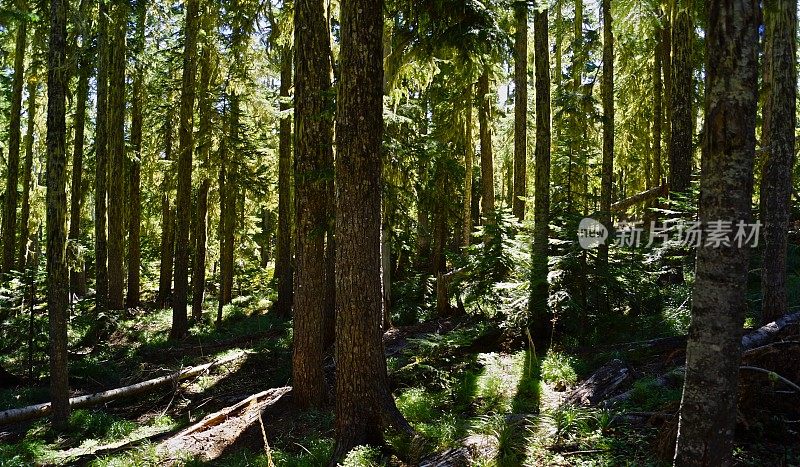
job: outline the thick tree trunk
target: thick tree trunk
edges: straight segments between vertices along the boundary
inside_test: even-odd
[[[67,203],[66,196],[66,115],[65,100],[67,84],[66,37],[67,0],[50,0],[50,29],[48,63],[47,159],[47,211],[46,215],[47,229],[47,302],[49,318],[50,356],[50,387],[54,428],[59,430],[66,427],[70,409],[69,398],[67,354],[68,298],[68,268],[65,260]]]
[[[4,198],[4,206],[2,220],[2,272],[7,273],[14,269],[15,259],[17,209],[21,136],[21,115],[24,78],[24,63],[27,39],[28,19],[19,19],[17,27],[13,78],[11,88],[11,96],[9,126],[8,155],[6,162],[6,188]],[[24,0],[18,0],[17,5],[21,11],[26,11],[26,6]]]
[[[294,269],[292,263],[292,158],[291,136],[292,128],[291,118],[285,115],[280,119],[279,134],[279,160],[278,189],[279,193],[277,249],[275,273],[277,280],[277,301],[275,305],[275,311],[279,316],[288,317],[291,313],[293,298],[293,281]],[[289,96],[292,84],[292,54],[290,50],[283,50],[281,59],[280,110],[285,111],[291,108],[291,104],[285,101]]]
[[[355,446],[368,444],[379,445],[383,442],[384,413],[397,411],[388,389],[385,357],[383,350],[381,323],[382,304],[380,243],[381,239],[381,187],[383,116],[383,67],[382,58],[383,0],[346,0],[341,7],[341,26],[342,42],[337,125],[336,194],[337,283],[336,350],[336,446],[331,466]]]
[[[114,8],[112,17],[113,31],[113,46],[109,82],[110,93],[108,102],[109,112],[108,146],[109,150],[108,181],[108,304],[110,310],[120,310],[124,308],[124,297],[125,205],[125,184],[124,175],[126,163],[125,144],[125,83],[127,18],[128,8],[124,3],[118,3]]]
[[[764,81],[768,92],[764,113],[763,137],[765,142],[766,156],[761,183],[762,219],[764,226],[764,247],[762,271],[762,322],[767,323],[775,320],[786,314],[788,308],[787,301],[786,274],[787,243],[792,185],[792,175],[795,159],[796,91],[797,74],[796,69],[796,55],[797,4],[789,0],[769,0],[764,2],[767,47],[766,52],[770,55],[765,60]]]
[[[465,128],[465,174],[464,193],[463,216],[463,236],[462,245],[466,247],[470,246],[471,242],[473,226],[472,223],[472,200],[474,161],[475,157],[474,153],[473,132],[473,84],[471,83],[467,86],[466,95]]]
[[[210,170],[210,154],[212,143],[212,97],[211,92],[213,65],[216,52],[215,34],[217,11],[212,10],[209,5],[205,5],[202,20],[202,26],[204,33],[204,38],[200,69],[199,124],[199,139],[198,156],[204,169],[201,173],[202,178],[198,189],[195,216],[194,250],[195,254],[192,266],[192,320],[201,320],[205,291],[208,224],[208,196],[210,188],[210,181],[208,177]]]
[[[30,219],[33,166],[34,155],[33,151],[35,131],[35,124],[37,108],[38,83],[32,80],[28,84],[28,108],[25,147],[26,152],[25,156],[23,172],[22,193],[20,221],[20,236],[18,240],[17,267],[19,271],[25,269],[28,253],[28,246],[31,235],[29,223]]]
[[[236,227],[236,208],[237,192],[235,164],[231,161],[231,155],[236,155],[238,137],[240,105],[239,96],[234,93],[230,99],[231,105],[228,128],[228,140],[222,150],[222,166],[220,183],[221,189],[220,230],[220,306],[228,305],[232,301],[233,295],[234,263],[234,243]]]
[[[528,57],[528,8],[525,2],[520,1],[514,6],[515,26],[516,30],[515,34],[514,57],[515,64],[514,83],[515,108],[514,129],[513,195],[512,207],[514,215],[520,222],[524,220],[527,194],[527,116],[528,100],[527,79]],[[548,63],[548,77],[549,79],[549,61]],[[545,46],[548,41],[545,36]],[[547,86],[551,85],[548,79]],[[537,48],[537,54],[541,50]],[[549,58],[549,51],[546,52]]]
[[[572,91],[576,96],[583,97],[583,85],[582,81],[585,64],[583,28],[583,0],[575,0],[575,14],[573,20],[573,38]],[[588,156],[585,155],[582,135],[585,127],[585,118],[581,112],[573,112],[572,121],[575,133],[572,137],[572,145],[571,152],[579,161],[578,186],[583,197],[581,207],[588,212],[589,198],[583,182],[588,172]],[[572,207],[571,199],[568,199],[569,207]]]
[[[171,206],[170,198],[172,173],[171,164],[173,144],[172,131],[172,119],[168,109],[164,129],[164,166],[162,184],[162,212],[160,258],[160,265],[159,286],[157,300],[159,306],[165,309],[172,290],[173,263],[174,253],[174,210]]]
[[[694,32],[691,15],[684,5],[676,14],[674,28],[672,33],[671,104],[671,142],[669,146],[670,162],[670,187],[672,192],[683,193],[689,190],[691,179],[693,148],[692,140],[694,124],[692,106],[693,87],[692,68],[692,47],[694,40]]]
[[[138,0],[136,4],[136,37],[134,47],[134,53],[136,61],[132,92],[132,108],[131,141],[133,156],[130,162],[129,182],[128,237],[128,274],[126,304],[127,308],[138,308],[140,301],[140,279],[141,257],[140,235],[141,229],[141,188],[142,136],[144,92],[144,66],[142,62],[145,43],[145,33],[147,2],[143,0]]]
[[[488,70],[484,70],[479,79],[478,84],[478,95],[480,100],[479,115],[481,162],[481,180],[482,184],[481,215],[485,223],[491,223],[493,218],[495,206],[494,179],[494,163],[492,151],[491,111],[493,95],[490,95],[490,91]]]
[[[672,97],[672,23],[671,19],[672,11],[671,2],[666,2],[666,9],[663,13],[664,17],[662,33],[662,42],[661,47],[662,55],[662,59],[661,63],[663,71],[663,104],[664,108],[663,131],[665,146],[664,151],[668,158],[671,154],[672,126],[672,110],[673,106]],[[670,173],[671,171],[671,160],[666,161],[670,164]]]
[[[611,0],[602,0],[603,34],[603,60],[602,87],[603,127],[602,174],[601,187],[600,210],[601,223],[606,226],[609,232],[613,231],[611,213],[611,209],[613,181],[615,122],[614,107],[614,47],[613,24],[611,8]],[[608,243],[600,244],[598,251],[599,269],[603,274],[607,272],[608,262]],[[603,307],[604,312],[609,312],[607,302]]]
[[[686,376],[681,407],[675,463],[682,466],[732,464],[733,435],[736,422],[737,381],[740,361],[742,328],[747,307],[747,286],[749,245],[740,246],[735,239],[737,223],[751,223],[751,206],[755,149],[755,128],[757,108],[758,14],[755,2],[744,0],[713,0],[708,3],[709,28],[706,38],[706,106],[707,126],[702,164],[700,208],[700,221],[706,230],[713,221],[727,221],[733,224],[733,231],[729,236],[730,246],[715,247],[705,244],[698,249],[696,264],[696,278],[692,300],[692,319],[687,347]]]
[[[329,63],[330,43],[323,0],[297,0],[295,4],[295,78],[295,172],[296,222],[296,276],[294,282],[294,333],[293,382],[295,399],[302,408],[323,407],[326,394],[325,377],[323,369],[326,303],[326,262],[319,259],[325,258],[325,236],[328,229],[328,183],[331,176],[332,144],[332,130]]]
[[[192,161],[194,145],[193,133],[196,71],[197,65],[197,40],[199,24],[199,0],[187,0],[184,36],[183,67],[180,108],[179,143],[176,208],[175,261],[172,326],[170,336],[174,339],[185,337],[188,332],[187,299],[188,290],[189,236],[191,216]]]
[[[98,41],[98,50],[97,93],[96,98],[97,102],[96,119],[95,148],[95,251],[96,290],[95,299],[97,313],[102,313],[108,309],[108,258],[107,225],[108,129],[108,80],[111,50],[108,34],[108,4],[102,0],[99,4]]]
[[[550,69],[548,15],[548,9],[538,9],[534,14],[534,36],[536,91],[536,138],[535,159],[536,167],[534,225],[532,256],[532,272],[530,310],[531,327],[535,338],[544,340],[548,337],[551,321],[548,304],[549,293],[548,274],[550,192],[551,132],[551,114]]]

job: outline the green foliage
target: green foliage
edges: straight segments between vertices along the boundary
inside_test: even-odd
[[[384,464],[381,459],[381,453],[377,448],[370,446],[358,446],[349,452],[341,464],[341,467],[379,467]]]
[[[5,467],[27,467],[36,463],[37,459],[43,455],[45,451],[45,447],[44,442],[37,440],[32,440],[27,439],[15,444],[0,444],[0,466]]]
[[[541,376],[542,380],[555,386],[557,389],[562,390],[567,387],[572,386],[577,383],[577,374],[574,367],[576,362],[574,358],[560,352],[549,351],[541,363]]]
[[[68,432],[77,439],[87,439],[91,438],[100,439],[118,439],[126,436],[136,429],[137,425],[133,422],[115,417],[101,411],[77,410],[70,413]]]

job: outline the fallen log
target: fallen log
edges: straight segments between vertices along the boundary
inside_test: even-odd
[[[175,384],[180,381],[197,376],[209,370],[235,361],[241,358],[242,354],[236,354],[205,364],[180,370],[171,374],[131,385],[98,393],[71,398],[69,402],[72,409],[93,406],[121,398],[133,396],[149,392],[154,389],[169,384]],[[36,419],[49,415],[52,409],[50,402],[20,408],[7,410],[0,413],[0,426],[18,422]]]
[[[623,385],[632,380],[632,372],[630,368],[621,361],[615,359],[598,370],[589,378],[569,393],[565,399],[565,403],[576,405],[594,405],[607,398]]]
[[[741,347],[743,354],[766,345],[778,338],[789,326],[800,323],[800,313],[785,316],[777,321],[770,323],[743,336],[741,340]],[[679,367],[655,379],[655,387],[666,387],[675,382],[676,378],[681,378],[685,371],[685,367]],[[633,395],[633,390],[629,390],[621,394],[604,400],[603,399],[602,406],[610,406],[628,400]]]
[[[287,386],[267,390],[253,395],[232,406],[206,416],[199,422],[185,429],[158,445],[157,450],[161,454],[195,458],[206,461],[211,461],[217,458],[249,428],[257,422],[261,413],[269,406],[275,404],[291,393],[292,388]]]
[[[669,195],[669,187],[665,183],[664,185],[645,191],[620,201],[611,205],[611,210],[614,212],[618,212],[626,210],[628,208],[637,204],[646,202],[659,197],[663,197]]]

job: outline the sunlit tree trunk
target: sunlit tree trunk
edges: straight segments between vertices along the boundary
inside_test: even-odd
[[[465,99],[466,99],[465,122],[465,174],[464,193],[463,216],[463,236],[462,245],[465,247],[470,246],[473,227],[472,222],[472,200],[474,155],[473,131],[473,84],[471,83],[467,87]]]
[[[2,271],[6,273],[14,269],[15,263],[16,229],[21,135],[21,121],[22,99],[25,69],[24,64],[27,39],[28,18],[21,18],[17,23],[14,66],[13,77],[11,87],[11,95],[9,124],[8,155],[6,159],[6,188],[4,196],[4,206],[2,220]],[[22,12],[28,8],[24,0],[17,0],[17,6]]]
[[[174,209],[171,205],[170,195],[172,187],[172,162],[173,136],[172,119],[168,108],[164,125],[164,165],[161,189],[162,193],[162,210],[160,257],[160,265],[159,286],[157,300],[160,307],[166,307],[167,301],[171,294],[172,290],[173,263],[174,257]]]
[[[663,51],[662,32],[658,28],[656,31],[656,46],[654,52],[653,87],[654,104],[653,111],[653,170],[651,183],[649,188],[661,185],[663,176],[662,171],[662,135],[663,113],[663,93],[662,70]]]
[[[484,70],[478,81],[479,111],[480,140],[481,160],[481,177],[482,185],[481,214],[485,222],[491,223],[495,206],[494,179],[494,163],[492,149],[491,111],[493,95],[490,95],[490,91],[488,70]]]
[[[108,309],[108,255],[107,232],[107,205],[108,169],[108,85],[111,49],[108,33],[108,4],[104,1],[100,1],[99,5],[98,36],[98,62],[96,99],[97,103],[96,117],[95,150],[95,252],[96,289],[95,300],[97,313],[102,313]]]
[[[185,5],[186,11],[184,34],[183,69],[179,118],[179,147],[177,177],[175,253],[175,261],[172,326],[170,334],[171,338],[184,338],[188,332],[187,299],[188,290],[189,236],[191,216],[192,161],[194,146],[193,133],[196,71],[197,67],[197,40],[199,25],[199,0],[187,0]]]
[[[277,280],[278,295],[275,310],[278,315],[286,317],[290,315],[293,299],[292,233],[292,156],[291,137],[292,125],[291,118],[285,115],[280,119],[279,130],[279,153],[278,188],[279,192],[278,213],[278,227],[277,250],[275,273]],[[290,49],[285,49],[281,51],[280,98],[280,110],[285,111],[291,108],[291,103],[285,101],[289,96],[292,84],[292,54]]]
[[[384,414],[396,408],[388,388],[381,328],[382,301],[380,244],[381,240],[381,188],[383,117],[383,67],[382,56],[383,2],[379,0],[345,0],[341,6],[341,62],[336,133],[337,142],[336,177],[336,269],[337,273],[336,316],[336,446],[331,466],[357,445],[379,445],[383,442]]]
[[[325,16],[324,0],[296,0],[294,21],[295,45],[295,145],[296,249],[296,276],[294,282],[294,329],[293,386],[297,403],[303,408],[322,407],[327,396],[323,366],[326,316],[326,265],[325,238],[328,227],[328,183],[332,175],[329,164],[332,159],[332,130],[329,59],[330,53],[330,37]]]
[[[675,466],[720,466],[733,464],[732,453],[737,410],[737,389],[741,350],[740,344],[747,304],[747,286],[749,245],[740,247],[735,238],[737,227],[729,236],[730,246],[705,244],[697,250],[696,275],[692,298],[692,316],[687,347],[685,381],[679,419]],[[735,226],[741,221],[751,223],[756,115],[757,111],[758,17],[757,4],[749,0],[711,0],[707,4],[709,26],[706,37],[706,97],[705,101],[706,129],[702,164],[699,219],[706,230],[713,221],[729,221]]]
[[[18,240],[17,266],[18,270],[23,270],[27,262],[29,240],[31,236],[29,223],[30,219],[31,198],[33,171],[35,124],[37,109],[38,83],[34,81],[29,81],[28,86],[28,103],[27,124],[25,144],[25,157],[23,171],[22,194],[20,220],[20,236]]]
[[[77,60],[78,79],[74,123],[74,139],[72,159],[71,193],[70,197],[69,238],[70,242],[78,242],[80,238],[80,231],[82,218],[81,214],[83,201],[83,165],[85,141],[85,125],[89,88],[89,77],[92,70],[90,49],[92,36],[87,27],[83,26],[81,32],[82,43]],[[70,271],[70,293],[82,296],[86,294],[85,267],[78,265]],[[89,8],[88,0],[82,0],[80,7],[81,13],[86,13]]]
[[[109,151],[108,174],[108,305],[111,310],[119,310],[124,308],[124,294],[125,208],[125,184],[124,175],[126,163],[125,142],[125,99],[126,37],[128,9],[123,1],[114,6],[112,18],[112,40],[113,46],[109,80],[109,94],[108,107],[109,111],[108,144]]]
[[[210,154],[212,143],[212,98],[211,91],[213,63],[216,53],[215,34],[217,11],[213,10],[210,5],[205,5],[202,18],[203,39],[203,46],[200,67],[199,126],[199,135],[198,157],[203,167],[200,184],[197,193],[195,228],[194,239],[194,250],[195,254],[192,266],[192,319],[201,320],[205,292],[208,220],[208,197],[210,186],[208,175],[210,171]]]
[[[602,178],[601,183],[600,214],[602,224],[612,231],[611,206],[613,182],[614,148],[615,117],[614,112],[614,47],[613,24],[611,8],[611,0],[602,0],[603,40],[602,98],[603,114]],[[608,243],[601,245],[598,251],[598,261],[601,272],[607,272],[608,260]],[[607,302],[604,310],[608,311]]]
[[[538,9],[534,14],[534,34],[536,93],[536,137],[535,160],[536,165],[534,218],[535,222],[533,235],[530,316],[535,338],[546,340],[551,321],[548,304],[549,289],[548,281],[550,187],[551,137],[551,85],[549,48],[548,9]]]
[[[133,80],[132,103],[131,142],[133,153],[130,163],[129,184],[128,249],[128,274],[126,304],[127,308],[135,308],[139,306],[140,298],[140,279],[141,257],[140,237],[141,225],[141,186],[142,138],[144,91],[144,68],[143,57],[145,41],[145,31],[147,4],[146,0],[138,0],[136,4],[136,36],[133,53],[136,61]]]
[[[762,320],[765,324],[783,316],[787,311],[786,262],[792,187],[792,174],[795,161],[796,91],[797,76],[796,67],[796,55],[797,3],[789,0],[765,0],[764,5],[767,47],[765,52],[770,55],[764,61],[764,81],[768,92],[764,113],[764,120],[762,132],[766,156],[761,183],[762,217],[764,225],[764,248],[762,270]]]
[[[68,298],[68,268],[65,260],[67,203],[66,196],[66,113],[65,100],[67,84],[66,37],[67,0],[50,0],[50,30],[48,60],[47,155],[47,194],[46,198],[47,248],[47,303],[49,319],[50,359],[50,398],[52,405],[52,419],[54,427],[59,430],[66,427],[70,411],[67,354]]]
[[[525,214],[525,206],[527,194],[527,120],[528,98],[527,81],[528,55],[528,8],[526,2],[518,1],[514,8],[516,34],[515,32],[514,58],[515,62],[514,85],[515,107],[514,130],[513,196],[512,204],[514,216],[520,221],[524,220]],[[547,65],[549,77],[549,61]]]

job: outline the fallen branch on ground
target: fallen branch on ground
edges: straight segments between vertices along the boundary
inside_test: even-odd
[[[187,368],[171,374],[131,385],[98,393],[75,397],[69,400],[72,409],[94,406],[120,398],[133,396],[148,392],[156,388],[169,384],[174,384],[180,381],[197,376],[213,368],[230,363],[241,358],[242,354],[236,354],[216,361],[193,367]],[[50,402],[0,412],[0,426],[8,424],[40,418],[49,415],[52,409]]]
[[[771,378],[777,379],[781,381],[792,388],[800,394],[800,387],[796,384],[788,379],[780,375],[775,372],[765,369],[757,367],[749,366],[741,366],[739,370],[744,370],[762,373],[767,374]]]

